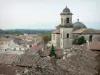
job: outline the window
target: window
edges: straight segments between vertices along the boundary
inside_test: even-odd
[[[69,18],[66,18],[66,23],[69,23]]]
[[[69,38],[69,34],[67,34],[67,38]]]
[[[89,41],[92,41],[92,35],[89,36]]]

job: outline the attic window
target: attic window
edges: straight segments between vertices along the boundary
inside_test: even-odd
[[[67,38],[69,38],[69,34],[67,34]]]
[[[69,23],[69,18],[66,18],[66,22]]]

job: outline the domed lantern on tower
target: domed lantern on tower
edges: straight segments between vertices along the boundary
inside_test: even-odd
[[[61,16],[61,24],[62,26],[73,27],[72,22],[72,15],[73,15],[68,7],[66,6],[60,14]]]
[[[68,7],[66,6],[63,10],[60,15],[69,15],[67,14],[73,15]]]

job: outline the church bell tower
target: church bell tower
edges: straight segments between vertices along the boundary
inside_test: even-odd
[[[61,19],[60,32],[60,48],[63,49],[67,49],[72,47],[72,43],[73,35],[72,34],[73,30],[72,17],[73,14],[71,12],[69,8],[67,8],[67,5],[63,10],[60,15],[61,15]]]

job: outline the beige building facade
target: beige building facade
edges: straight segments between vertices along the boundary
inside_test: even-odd
[[[55,31],[52,32],[52,37],[50,38],[52,38],[51,42],[55,47],[63,49],[67,49],[72,48],[72,43],[76,35],[79,37],[81,36],[85,36],[83,37],[88,41],[100,41],[100,30],[90,29],[92,28],[87,28],[83,23],[78,20],[80,19],[77,19],[77,22],[73,23],[72,22],[72,15],[73,15],[70,10],[69,8],[65,7],[61,13],[60,12],[61,20],[61,24],[57,26]]]
[[[65,7],[67,8],[64,8],[60,15],[61,15],[61,23],[57,28],[52,34],[52,44],[58,48],[65,49],[73,47],[72,46],[72,38],[73,38],[72,34],[73,30],[72,17],[73,14],[70,12],[69,8]]]

